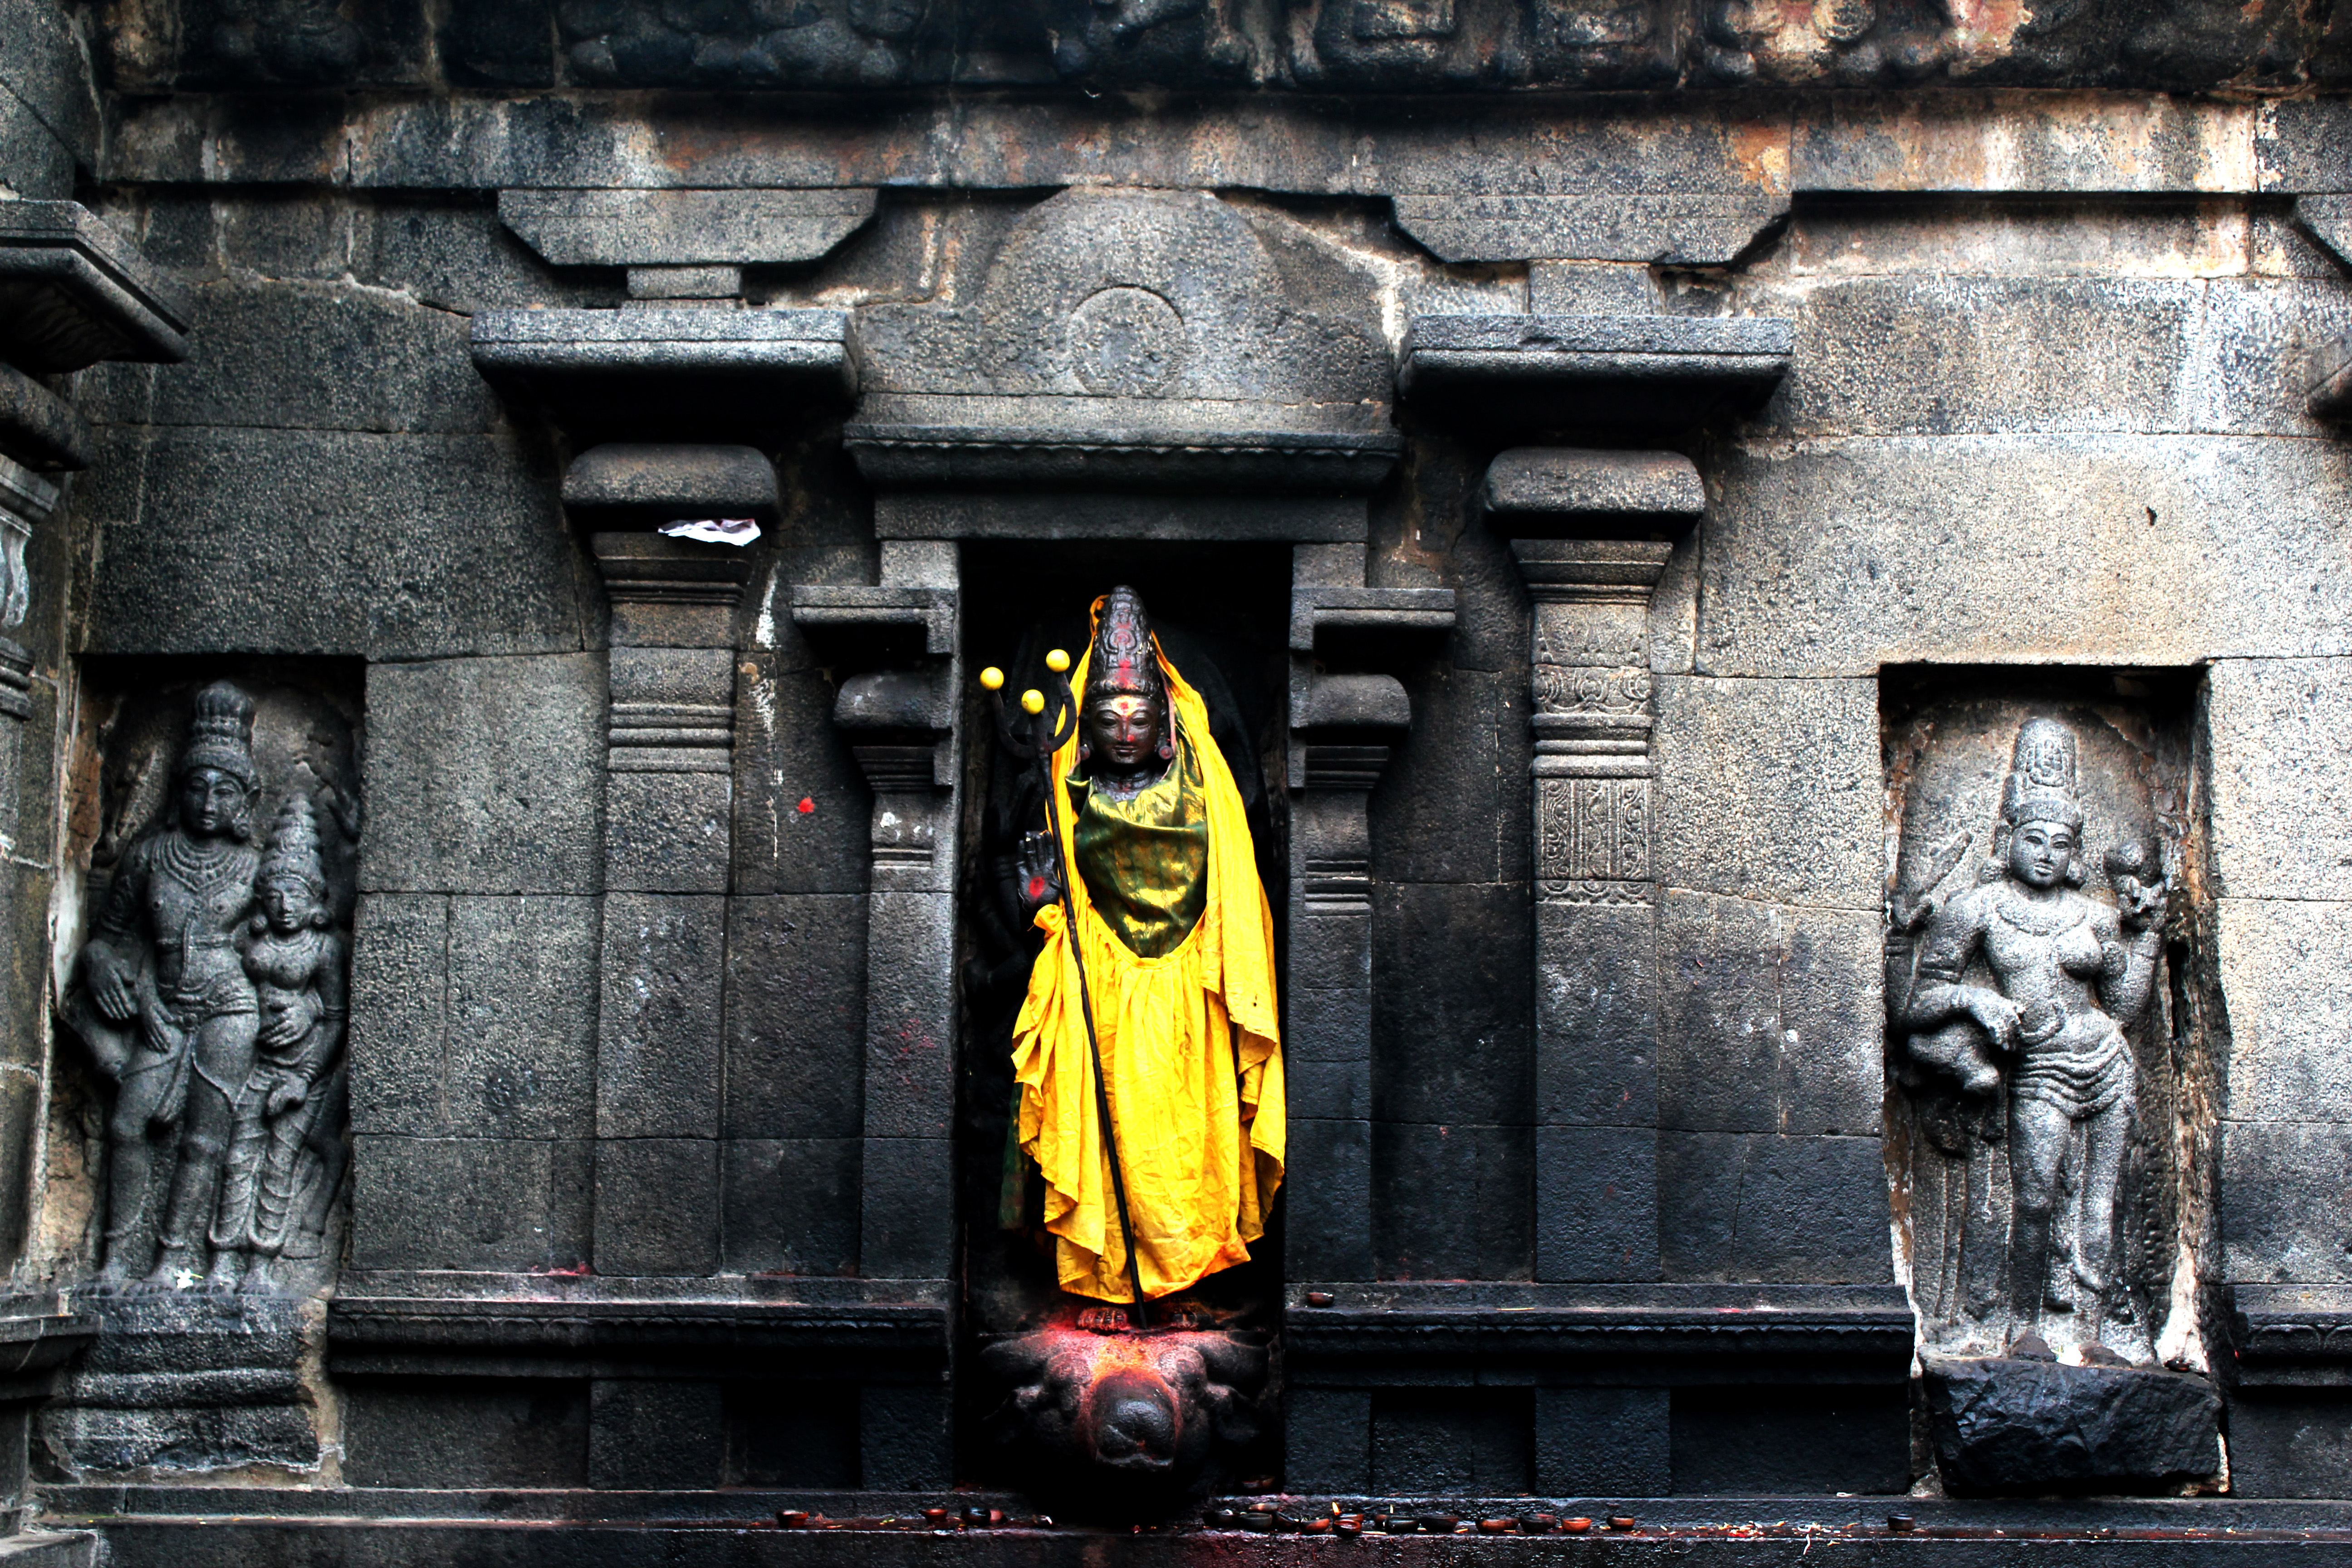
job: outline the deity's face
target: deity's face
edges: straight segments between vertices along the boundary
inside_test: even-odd
[[[1132,774],[1156,766],[1162,725],[1160,703],[1139,694],[1106,695],[1089,703],[1086,716],[1089,751],[1096,764],[1108,772]]]
[[[238,779],[215,768],[201,766],[188,770],[182,779],[179,805],[183,827],[192,837],[205,838],[240,835],[250,807],[250,794]]]
[[[314,923],[320,909],[318,898],[308,881],[299,877],[277,877],[268,880],[260,890],[261,904],[271,927],[281,935],[291,935]]]
[[[2064,823],[2028,822],[2019,824],[2011,836],[2009,852],[2009,870],[2019,881],[2036,889],[2049,889],[2063,880],[2078,847],[2077,831]]]

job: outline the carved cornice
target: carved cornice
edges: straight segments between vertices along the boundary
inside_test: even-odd
[[[1256,428],[1176,430],[1103,425],[1079,429],[1048,426],[912,425],[868,418],[844,426],[844,444],[868,481],[888,486],[1123,488],[1237,489],[1265,493],[1364,493],[1375,488],[1393,468],[1402,449],[1402,437],[1385,429],[1342,432]],[[885,400],[868,399],[869,413]]]

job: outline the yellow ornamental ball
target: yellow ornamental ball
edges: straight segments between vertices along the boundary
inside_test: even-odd
[[[1021,700],[1021,706],[1025,712],[1034,715],[1041,713],[1045,704],[1044,694],[1038,690],[1033,689],[1024,692]]]
[[[1049,669],[1057,674],[1065,673],[1070,668],[1072,661],[1070,656],[1066,650],[1055,648],[1047,653],[1045,661]]]
[[[984,689],[992,691],[1000,690],[1004,684],[1005,677],[1001,668],[992,666],[985,668],[979,675],[979,681]]]

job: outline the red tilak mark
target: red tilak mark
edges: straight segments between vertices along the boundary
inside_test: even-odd
[[[812,814],[815,809],[815,805],[812,797],[803,797],[799,802],[796,808],[800,814]]]
[[[1045,885],[1043,877],[1032,877],[1028,889],[1028,897],[1034,900],[1043,900]]]

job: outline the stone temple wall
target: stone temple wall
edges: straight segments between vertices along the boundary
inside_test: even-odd
[[[538,1561],[593,1549],[698,1563],[889,1552],[926,1508],[1273,1524],[1272,1556],[1313,1516],[1609,1517],[1776,1562],[1775,1519],[1886,1533],[2142,1531],[2158,1556],[2202,1531],[2343,1531],[2352,1484],[2347,716],[2352,132],[2344,18],[2324,5],[1861,0],[1171,0],[330,5],[312,0],[0,1],[0,1214],[16,1370],[0,1378],[0,1473],[24,1550],[122,1563]],[[1120,581],[1217,679],[1279,934],[1290,1108],[1286,1193],[1267,1238],[1156,1344],[1182,1439],[1156,1491],[1103,1479],[1066,1331],[1004,1162],[1009,1037],[1027,955],[995,892],[1018,769],[975,677],[1001,664],[1024,686]],[[170,902],[216,850],[172,792],[212,732],[250,768],[252,868],[313,867],[310,923]],[[2020,845],[2071,820],[2039,902]],[[997,1520],[1007,1552],[1110,1551]],[[749,544],[661,533],[670,521],[740,519]],[[197,952],[242,955],[199,997]]]

